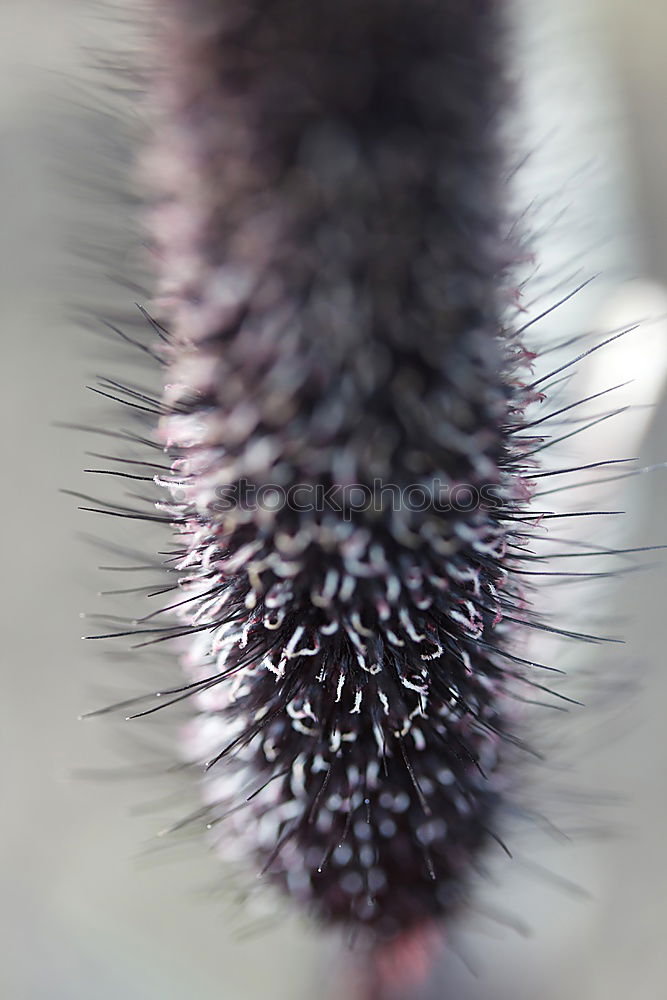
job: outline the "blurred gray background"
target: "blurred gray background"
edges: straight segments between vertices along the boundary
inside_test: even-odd
[[[133,239],[132,210],[86,184],[86,173],[127,164],[131,151],[112,114],[105,119],[88,71],[85,45],[121,48],[134,37],[118,9],[72,0],[2,0],[0,15],[0,302],[2,317],[3,494],[2,815],[0,826],[0,999],[7,1000],[305,1000],[335,992],[341,949],[294,919],[276,918],[262,934],[251,933],[224,891],[209,892],[220,880],[218,866],[200,843],[170,851],[155,850],[154,834],[196,802],[177,780],[121,774],[134,759],[121,719],[77,722],[78,713],[145,686],[134,662],[108,664],[99,649],[81,642],[79,612],[96,611],[97,591],[116,582],[101,579],[96,564],[110,563],[78,536],[98,530],[58,488],[92,489],[81,473],[84,450],[100,443],[52,426],[54,421],[93,421],[99,412],[82,387],[113,354],[105,341],[81,330],[71,315],[73,303],[97,302],[101,313],[123,312],[132,295],[114,286],[104,267],[85,261],[87,242],[122,246]],[[461,1000],[660,1000],[667,995],[667,867],[665,861],[667,745],[663,623],[667,565],[612,586],[592,612],[619,619],[629,645],[614,666],[601,655],[587,666],[616,677],[618,690],[604,712],[561,722],[577,731],[580,781],[617,799],[599,821],[605,835],[559,846],[538,843],[526,849],[531,858],[591,892],[588,899],[558,888],[521,865],[499,869],[499,887],[484,888],[480,909],[508,907],[532,932],[527,939],[477,913],[456,946],[478,973],[476,978],[453,951],[416,997]],[[561,140],[577,161],[586,145],[602,156],[604,170],[588,182],[609,275],[603,290],[580,304],[575,321],[594,324],[633,307],[642,313],[645,290],[626,291],[632,277],[667,286],[667,60],[667,7],[656,0],[534,0],[523,5],[525,89],[533,91],[535,134],[563,125]],[[627,544],[667,543],[664,518],[667,478],[660,472],[620,486],[613,502],[629,511],[624,530]],[[640,450],[644,465],[666,459],[667,408],[659,401]],[[144,751],[141,760],[159,760],[160,737]],[[561,71],[583,81],[582,89],[558,83]],[[590,133],[577,121],[583,107],[597,125]],[[581,235],[575,226],[565,240],[575,247]]]

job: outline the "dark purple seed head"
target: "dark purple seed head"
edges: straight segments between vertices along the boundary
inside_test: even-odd
[[[204,794],[219,849],[243,857],[321,921],[364,932],[372,942],[424,942],[432,924],[461,910],[476,857],[496,832],[504,765],[515,743],[507,697],[519,671],[515,621],[523,604],[512,552],[521,539],[531,463],[520,458],[532,443],[515,439],[525,407],[536,395],[523,381],[530,358],[514,334],[515,264],[523,251],[510,234],[508,177],[501,132],[506,105],[504,5],[494,0],[274,0],[267,2],[161,0],[155,4],[154,141],[147,170],[158,193],[151,223],[160,282],[160,318],[169,332],[162,441],[174,459],[159,512],[175,523],[186,554],[179,561],[184,662],[198,711],[190,732],[189,755],[209,765]]]

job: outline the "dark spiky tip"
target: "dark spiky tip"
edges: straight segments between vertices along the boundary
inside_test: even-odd
[[[208,772],[206,797],[221,847],[233,836],[262,872],[324,921],[370,929],[374,938],[408,937],[461,908],[474,858],[494,833],[503,759],[517,743],[505,696],[525,667],[511,652],[525,608],[509,546],[521,542],[531,451],[540,441],[516,439],[525,407],[538,393],[521,382],[528,357],[509,319],[514,292],[511,266],[519,253],[505,209],[507,168],[501,151],[500,120],[506,101],[502,5],[495,2],[230,2],[156,3],[158,64],[152,81],[158,124],[149,173],[159,192],[152,227],[160,270],[163,353],[169,364],[160,433],[176,457],[159,515],[177,524],[185,549],[178,613],[190,644],[185,660],[199,714],[192,738]],[[229,811],[243,789],[247,808]],[[131,405],[156,407],[135,395]]]

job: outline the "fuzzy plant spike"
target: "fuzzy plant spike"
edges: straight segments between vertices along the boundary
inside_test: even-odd
[[[541,687],[540,666],[526,658],[525,632],[543,628],[522,587],[534,518],[528,509],[544,428],[525,414],[547,381],[531,375],[532,355],[522,346],[518,272],[528,253],[510,206],[511,167],[503,142],[508,106],[506,9],[496,0],[152,0],[148,95],[155,130],[144,173],[156,195],[149,222],[159,283],[153,324],[165,376],[158,441],[170,457],[154,518],[172,524],[178,538],[178,592],[168,603],[169,625],[147,631],[180,641],[187,683],[169,694],[194,706],[184,752],[206,768],[204,817],[221,855],[252,868],[324,925],[338,926],[369,947],[380,984],[427,967],[434,940],[466,904],[479,858],[492,841],[503,843],[500,816],[521,738],[516,708],[527,683]],[[153,404],[134,392],[131,405]]]
[[[162,197],[151,218],[160,278],[159,316],[169,332],[162,441],[176,456],[163,509],[178,527],[184,545],[181,620],[191,639],[183,662],[197,692],[196,744],[208,765],[210,818],[223,814],[246,786],[260,789],[246,808],[220,825],[219,843],[242,849],[268,877],[323,921],[359,928],[380,942],[422,933],[460,909],[473,858],[493,833],[502,785],[503,744],[513,739],[504,695],[518,668],[511,656],[522,599],[508,554],[527,493],[516,430],[534,391],[524,384],[527,358],[508,323],[518,248],[509,237],[507,174],[500,133],[507,100],[503,7],[497,0],[369,0],[238,2],[234,0],[162,0],[155,8],[157,66],[152,91],[158,118],[149,172]]]

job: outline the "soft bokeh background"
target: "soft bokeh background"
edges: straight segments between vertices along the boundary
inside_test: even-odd
[[[129,748],[121,720],[78,723],[77,713],[106,702],[111,691],[141,690],[135,661],[107,663],[98,649],[80,642],[79,611],[96,611],[96,591],[117,582],[101,579],[95,564],[107,562],[78,536],[96,529],[57,488],[92,489],[80,472],[89,440],[51,424],[90,420],[100,413],[81,387],[113,356],[106,342],[80,330],[71,315],[74,302],[95,302],[104,315],[124,311],[132,296],[104,277],[105,267],[89,261],[95,242],[122,247],[133,240],[132,213],[103,182],[130,158],[127,137],[90,82],[86,44],[105,50],[133,39],[120,11],[77,0],[2,0],[0,19],[0,307],[2,318],[3,495],[2,818],[0,825],[0,998],[8,1000],[308,1000],[332,989],[340,960],[337,946],[283,915],[263,934],[252,934],[224,891],[217,891],[219,868],[200,845],[156,851],[154,833],[193,804],[179,780],[126,775],[128,762],[159,760],[159,738],[147,727],[144,749]],[[480,895],[480,909],[507,907],[532,929],[527,940],[477,912],[460,944],[478,979],[451,953],[422,997],[468,1000],[658,1000],[666,994],[667,867],[665,863],[667,740],[665,734],[664,609],[667,569],[664,565],[572,602],[591,602],[590,614],[615,619],[629,643],[619,662],[604,653],[582,665],[615,682],[606,709],[561,721],[576,734],[578,787],[601,789],[617,798],[597,815],[600,836],[553,847],[547,837],[517,849],[518,862]],[[593,271],[604,265],[607,281],[558,320],[557,331],[575,324],[611,326],[661,310],[661,285],[667,285],[667,61],[667,7],[652,0],[534,0],[522,4],[523,61],[532,135],[543,152],[526,185],[557,184],[569,163],[596,161],[579,183],[568,187],[574,223],[552,228],[544,252],[554,263],[601,243],[582,263]],[[613,503],[629,511],[624,530],[627,544],[667,542],[663,513],[667,496],[667,475],[659,473],[619,485]],[[621,362],[644,377],[659,364],[665,331],[658,325],[654,339],[636,340]],[[649,418],[641,455],[645,465],[665,459],[667,410],[663,399]],[[528,869],[527,858],[590,890],[590,899],[555,887]],[[613,431],[608,432],[610,455],[618,453]]]

